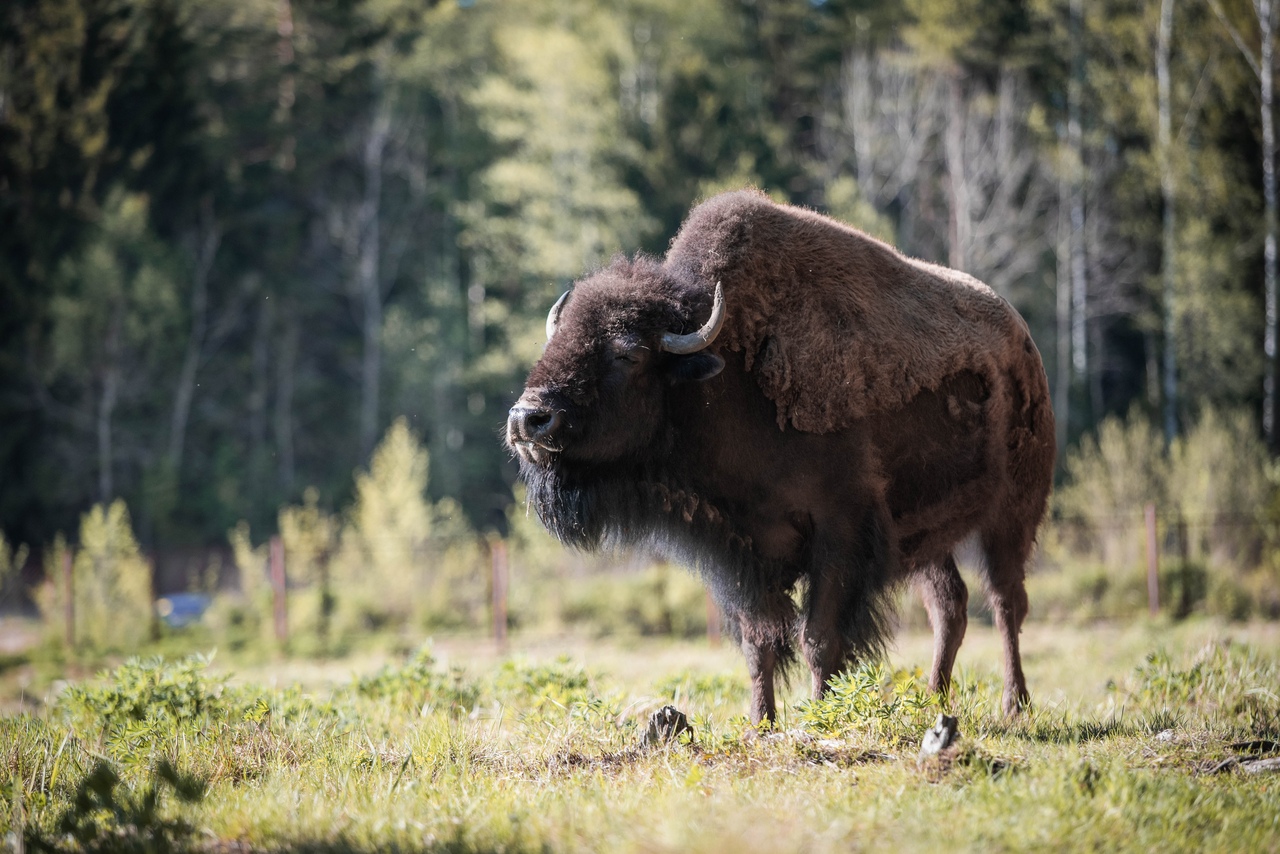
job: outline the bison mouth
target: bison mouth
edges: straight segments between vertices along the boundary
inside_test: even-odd
[[[565,424],[565,413],[562,408],[545,406],[538,399],[526,394],[510,411],[507,426],[507,442],[523,463],[546,467],[564,450],[561,432]]]
[[[523,463],[545,467],[549,465],[563,449],[558,447],[528,439],[518,439],[513,436],[509,436],[508,441],[518,457]]]

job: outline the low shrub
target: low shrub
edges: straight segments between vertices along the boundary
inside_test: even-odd
[[[444,673],[438,666],[429,645],[424,645],[411,655],[403,665],[384,667],[373,675],[359,679],[355,685],[358,695],[371,699],[388,702],[398,710],[418,712],[424,715],[433,710],[442,709],[455,716],[464,714],[476,706],[480,695],[479,687],[467,678],[460,668],[455,667]]]
[[[697,637],[705,634],[707,627],[706,593],[699,579],[683,569],[662,563],[652,565],[638,572],[613,572],[576,579],[571,589],[563,592],[557,619],[564,627],[585,631],[601,637],[611,635]]]
[[[74,645],[82,652],[131,652],[144,642],[158,634],[158,624],[152,607],[152,569],[142,555],[132,529],[128,510],[123,500],[118,499],[107,506],[97,505],[82,516],[79,533],[80,547],[75,553],[72,565],[71,590],[67,589],[63,563],[68,545],[60,535],[46,557],[46,582],[36,593],[35,598],[51,640],[60,643],[65,636],[65,615],[69,597],[74,611]]]
[[[875,663],[842,672],[829,682],[830,690],[821,698],[802,703],[796,712],[802,726],[824,736],[843,737],[858,735],[882,739],[896,745],[917,743],[921,732],[931,726],[941,706],[940,696],[929,691],[920,671],[890,670],[882,664]]]

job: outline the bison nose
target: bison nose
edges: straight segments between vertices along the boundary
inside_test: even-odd
[[[547,445],[562,424],[563,416],[560,411],[546,408],[517,405],[510,410],[508,425],[509,434],[516,441],[532,442],[541,445]]]

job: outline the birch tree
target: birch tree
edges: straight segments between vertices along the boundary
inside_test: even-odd
[[[1177,276],[1176,259],[1176,185],[1172,160],[1172,136],[1170,62],[1174,5],[1174,0],[1161,0],[1156,51],[1157,97],[1157,158],[1162,200],[1162,247],[1161,260],[1163,343],[1163,427],[1166,445],[1171,443],[1177,434],[1178,390],[1176,352],[1176,325],[1177,309],[1175,302]]]
[[[1274,453],[1280,444],[1277,427],[1277,334],[1277,238],[1278,224],[1277,201],[1277,181],[1275,171],[1276,140],[1275,136],[1274,47],[1276,28],[1274,0],[1250,0],[1257,29],[1258,50],[1254,50],[1251,43],[1232,21],[1219,0],[1208,0],[1210,6],[1258,81],[1262,144],[1261,148],[1264,208],[1264,343],[1263,428],[1268,446]]]

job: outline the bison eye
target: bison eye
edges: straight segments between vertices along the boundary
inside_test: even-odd
[[[635,346],[619,350],[614,353],[614,361],[629,364],[639,364],[643,359],[648,348],[640,346]]]

